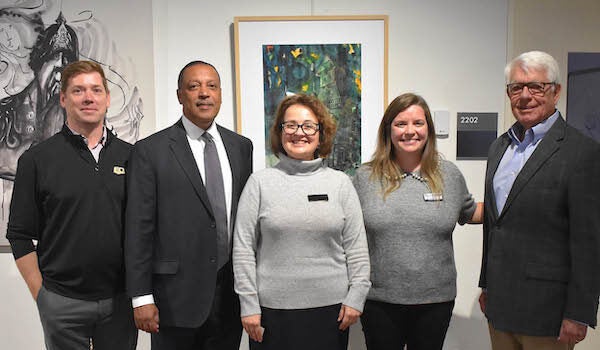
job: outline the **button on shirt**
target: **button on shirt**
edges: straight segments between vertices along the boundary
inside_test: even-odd
[[[107,138],[107,131],[106,126],[103,126],[103,133],[101,138],[96,145],[94,145],[90,146],[89,143],[88,139],[84,136],[83,135],[76,132],[67,124],[67,126],[73,135],[75,135],[80,136],[89,149],[96,162],[100,161],[99,160],[99,156],[102,149],[105,145],[105,142]]]
[[[493,186],[498,214],[502,212],[508,196],[516,178],[544,136],[552,126],[559,116],[557,109],[550,117],[524,132],[523,141],[518,137],[523,134],[523,127],[517,123],[510,128],[508,134],[512,141],[502,157],[493,179]]]

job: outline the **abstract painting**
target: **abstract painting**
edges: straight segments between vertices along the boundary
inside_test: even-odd
[[[301,93],[316,96],[322,101],[336,120],[337,130],[332,154],[327,157],[328,166],[352,174],[361,162],[361,118],[361,45],[356,43],[346,44],[284,45],[263,45],[264,111],[265,140],[269,138],[269,131],[272,125],[278,103],[287,95]],[[266,166],[273,166],[278,160],[269,147],[265,147]]]
[[[251,139],[254,145],[253,164],[255,171],[272,165],[278,161],[270,150],[269,131],[272,124],[277,105],[285,96],[302,93],[316,96],[327,106],[337,123],[337,131],[332,152],[326,160],[330,167],[341,170],[351,175],[362,162],[369,159],[375,145],[379,121],[387,104],[387,15],[370,15],[366,16],[298,16],[276,17],[234,17],[236,84],[236,131]]]

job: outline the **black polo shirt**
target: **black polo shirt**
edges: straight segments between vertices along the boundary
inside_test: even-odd
[[[15,260],[36,250],[44,285],[47,289],[64,296],[86,300],[97,300],[111,297],[124,290],[123,235],[123,221],[125,206],[125,173],[131,145],[117,138],[108,130],[106,142],[96,162],[82,137],[71,132],[65,125],[61,132],[30,148],[19,159],[12,197],[7,234]],[[37,247],[32,241],[37,239]]]

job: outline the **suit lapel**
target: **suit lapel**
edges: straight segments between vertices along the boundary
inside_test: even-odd
[[[503,210],[500,216],[504,215],[512,203],[526,185],[542,166],[560,147],[560,141],[564,138],[565,128],[565,123],[560,115],[548,132],[543,138],[533,153],[527,161],[518,175],[511,189]]]
[[[185,173],[192,186],[202,202],[207,211],[213,216],[212,209],[206,190],[201,177],[194,157],[187,139],[186,132],[180,119],[176,124],[171,127],[170,138],[170,148],[173,153],[175,158]]]

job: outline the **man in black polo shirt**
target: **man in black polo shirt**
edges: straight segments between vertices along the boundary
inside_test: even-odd
[[[7,234],[17,265],[38,307],[47,349],[89,349],[92,342],[94,350],[133,350],[137,342],[137,331],[133,322],[131,303],[124,293],[124,278],[122,221],[125,203],[125,172],[131,146],[115,137],[104,125],[104,118],[111,99],[102,67],[93,62],[79,61],[69,65],[62,71],[60,102],[66,113],[66,122],[61,131],[45,141],[33,146],[19,158],[11,205]]]

